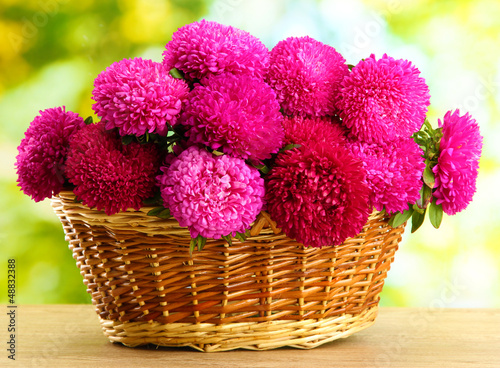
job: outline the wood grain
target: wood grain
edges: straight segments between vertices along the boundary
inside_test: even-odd
[[[341,339],[311,350],[301,350],[289,348],[258,352],[240,350],[216,353],[201,353],[189,348],[129,348],[108,342],[101,330],[93,305],[41,305],[33,306],[23,305],[18,307],[17,324],[18,328],[16,362],[8,360],[6,349],[1,348],[0,366],[5,367],[121,367],[232,367],[272,368],[285,367],[442,367],[500,367],[500,309],[421,309],[381,308],[375,324],[371,327],[345,339]],[[8,321],[5,313],[1,313],[2,346],[6,346]]]

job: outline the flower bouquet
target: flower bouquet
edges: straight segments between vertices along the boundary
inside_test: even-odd
[[[311,348],[366,328],[374,322],[380,291],[407,221],[411,219],[413,233],[427,216],[437,229],[444,213],[452,215],[466,208],[474,193],[483,139],[472,116],[449,111],[435,129],[425,118],[430,101],[429,89],[417,68],[410,61],[372,55],[351,66],[334,48],[309,37],[289,37],[268,50],[254,35],[232,27],[204,20],[181,27],[167,44],[161,62],[137,58],[120,60],[102,71],[94,81],[92,108],[101,121],[95,123],[61,107],[43,110],[32,122],[19,147],[16,165],[20,189],[36,201],[50,197],[100,319],[103,330],[110,340],[133,346],[151,343],[166,346],[190,346],[206,352],[241,348],[262,350],[285,346]]]

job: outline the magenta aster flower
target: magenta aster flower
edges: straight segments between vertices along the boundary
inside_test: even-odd
[[[423,152],[411,137],[397,140],[388,143],[370,144],[358,141],[349,144],[350,148],[354,154],[363,161],[363,165],[367,173],[366,180],[371,190],[370,200],[370,204],[380,211],[384,209],[390,214],[397,212],[401,212],[408,209],[408,203],[415,203],[420,197],[420,190],[422,186],[421,176],[425,167],[425,162],[422,156]]]
[[[283,117],[274,92],[267,84],[260,80],[247,75],[236,76],[232,74],[226,73],[206,78],[205,85],[197,85],[190,94],[186,107],[181,118],[181,123],[191,128],[186,133],[192,142],[205,144],[213,149],[220,150],[232,156],[245,159],[252,158],[259,160],[269,158],[271,154],[277,152],[282,144],[284,134],[282,126]]]
[[[355,236],[361,231],[369,216],[371,209],[368,203],[370,191],[365,181],[365,171],[360,160],[351,155],[345,147],[341,145],[311,143],[307,145],[286,151],[278,155],[275,165],[266,178],[266,193],[267,209],[271,216],[288,236],[307,246],[317,247],[341,244],[346,238]]]
[[[339,97],[340,83],[347,74],[349,70],[344,58],[334,48],[306,36],[301,38],[291,37],[281,41],[271,50],[270,65],[266,80],[275,90],[285,113],[291,115],[303,115],[316,116],[333,115],[336,111],[336,104]]]
[[[249,74],[262,79],[269,65],[269,52],[265,45],[257,38],[245,31],[211,21],[201,20],[203,21],[188,24],[178,29],[173,35],[171,41],[167,43],[166,49],[163,53],[163,63],[168,70],[175,68],[183,72],[187,80],[201,79],[209,75],[227,72],[234,74]]]
[[[106,122],[106,129],[118,128],[120,135],[142,135],[146,133],[156,133],[166,136],[168,129],[167,123],[174,126],[189,92],[189,88],[184,80],[172,78],[162,64],[139,58],[133,59],[125,59],[114,63],[98,75],[94,82],[93,98],[96,102],[92,106],[95,113]]]
[[[37,202],[57,194],[62,190],[65,180],[64,175],[64,168],[70,137],[85,125],[83,120],[78,114],[65,110],[64,106],[40,111],[38,116],[31,122],[19,146],[15,164],[18,177],[17,181],[23,192]]]
[[[312,118],[297,116],[285,117],[283,123],[285,135],[284,144],[297,144],[304,145],[311,141],[322,143],[336,144],[345,142],[345,138],[346,130],[337,117],[312,117]]]
[[[345,124],[358,139],[369,143],[389,141],[401,137],[409,137],[421,127],[424,121],[430,100],[429,90],[423,78],[419,77],[420,71],[407,60],[396,60],[386,54],[378,61],[373,54],[368,58],[359,62],[342,82],[341,95],[338,106],[340,110],[339,114]]]
[[[144,145],[134,142],[127,145],[123,145],[119,136],[114,132],[105,130],[104,122],[86,126],[72,137],[66,165],[66,175],[71,183],[75,185],[74,193],[85,205],[105,211],[108,216],[132,208],[136,210],[140,209],[142,201],[152,195],[156,186],[155,175],[159,169],[160,163],[158,151],[155,145]]]
[[[449,215],[453,215],[465,209],[471,201],[476,190],[476,182],[479,164],[479,160],[482,150],[483,139],[480,133],[479,128],[475,120],[467,113],[461,116],[458,109],[453,112],[449,111],[445,115],[443,121],[439,120],[439,126],[442,127],[442,137],[440,143],[440,154],[438,159],[438,163],[433,169],[436,179],[436,188],[433,194],[436,199],[436,204],[441,204],[445,213]]]
[[[234,236],[236,232],[244,233],[260,212],[263,205],[264,189],[264,183],[257,170],[246,165],[243,160],[225,155],[216,156],[199,147],[192,146],[179,155],[168,168],[162,167],[163,175],[158,176],[162,197],[166,206],[170,209],[171,214],[177,219],[180,225],[188,227],[192,238],[202,235],[207,238],[217,239],[230,234]]]

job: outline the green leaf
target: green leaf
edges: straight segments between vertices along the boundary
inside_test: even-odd
[[[430,132],[431,133],[435,132],[434,131],[433,127],[432,126],[427,118],[426,119],[425,117],[424,124],[426,127]]]
[[[409,209],[402,212],[398,212],[392,216],[388,224],[394,228],[401,226],[404,223],[412,216],[414,212],[413,208],[410,207]]]
[[[191,238],[190,244],[190,248],[189,252],[191,257],[193,253],[193,251],[197,248],[199,252],[200,251],[202,250],[206,243],[207,239],[200,234],[195,238]]]
[[[351,70],[353,69],[355,65],[351,64],[347,64],[347,65],[350,71]]]
[[[438,145],[439,144],[441,139],[443,136],[442,127],[438,127],[440,128],[435,129],[435,134]]]
[[[165,219],[172,217],[170,213],[170,209],[164,209],[163,211],[159,212],[156,216],[160,218]]]
[[[412,224],[411,233],[413,233],[420,228],[424,221],[426,212],[425,209],[423,213],[420,213],[416,211],[415,211],[412,216]]]
[[[261,165],[253,165],[253,166],[264,174],[267,174],[270,170],[271,169],[267,166],[263,164],[259,164]]]
[[[423,131],[419,131],[414,133],[413,133],[411,137],[414,139],[419,139],[424,141],[427,142],[429,141],[429,137],[427,133]]]
[[[292,149],[301,147],[301,145],[299,144],[289,144],[287,145],[278,151],[280,152],[280,153],[288,150],[292,150]]]
[[[419,206],[418,204],[414,204],[412,207],[414,211],[419,213],[422,214],[423,214],[425,210],[424,208]],[[422,200],[420,199],[417,201],[419,202]]]
[[[429,208],[429,216],[431,224],[437,229],[439,228],[442,221],[443,216],[443,212],[442,205],[440,205],[436,204],[436,201],[432,201]]]
[[[148,143],[150,141],[151,135],[149,132],[146,132],[146,133],[137,137],[137,139],[141,144]],[[134,137],[133,135],[132,137]]]
[[[122,143],[123,145],[127,145],[131,143],[133,141],[134,137],[133,135],[127,135],[122,137]]]
[[[202,236],[203,235],[198,235],[197,240],[197,245],[198,251],[201,251],[205,245],[207,240],[208,239]]]
[[[424,183],[432,189],[435,185],[435,176],[430,166],[430,162],[429,161],[426,165],[426,166],[423,173],[423,179]]]
[[[191,238],[190,244],[190,248],[189,251],[191,257],[192,255],[192,254],[196,246],[197,242],[197,238]]]
[[[225,235],[227,236],[222,236],[222,239],[226,240],[226,242],[230,245],[232,245],[232,240],[230,235]]]
[[[241,233],[237,232],[235,236],[235,238],[236,238],[242,242],[245,242],[246,240],[246,235],[245,233]]]
[[[424,146],[424,147],[426,146],[428,141],[425,139],[417,136],[413,138],[416,143],[420,146]]]
[[[166,209],[163,207],[156,207],[152,209],[146,214],[149,216],[157,216]]]
[[[424,184],[421,189],[421,202],[422,208],[426,208],[428,204],[429,204],[432,197],[432,189],[428,186],[425,184]]]
[[[93,120],[92,116],[88,116],[84,121],[84,122],[86,125],[90,125],[93,124]]]
[[[173,78],[180,79],[184,79],[184,76],[182,72],[175,68],[172,68],[169,73]]]

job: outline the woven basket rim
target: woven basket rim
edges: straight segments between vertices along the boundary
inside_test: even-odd
[[[113,219],[117,219],[120,223],[128,222],[132,230],[138,230],[136,216],[141,217],[144,222],[144,215],[158,206],[143,205],[138,210],[131,208],[112,215],[107,215],[104,211],[89,207],[82,203],[76,201],[77,197],[71,189],[66,188],[51,198],[52,202],[58,198],[68,201],[74,201],[75,209],[84,210],[85,212],[78,212],[79,215],[85,217],[89,224],[102,225],[100,226],[112,225]],[[331,247],[341,247],[352,239],[360,236],[365,229],[366,224],[359,233],[354,237],[347,238],[342,244],[319,247],[308,246],[287,236],[272,218],[270,214],[266,211],[262,210],[257,217],[255,221],[250,224],[248,231],[251,237],[257,236],[263,231],[268,233],[271,232],[276,235],[282,235],[291,241],[296,243],[297,246],[306,249],[323,249]],[[184,229],[188,231],[188,227],[182,227],[173,216],[165,219],[154,216],[148,216],[148,225],[157,229],[156,235],[172,229]],[[379,211],[373,208],[371,213],[367,219],[367,223],[381,218],[385,215],[385,211]],[[150,236],[156,233],[149,231],[146,233]],[[222,238],[217,241],[226,242]],[[403,227],[407,224],[402,224]]]

